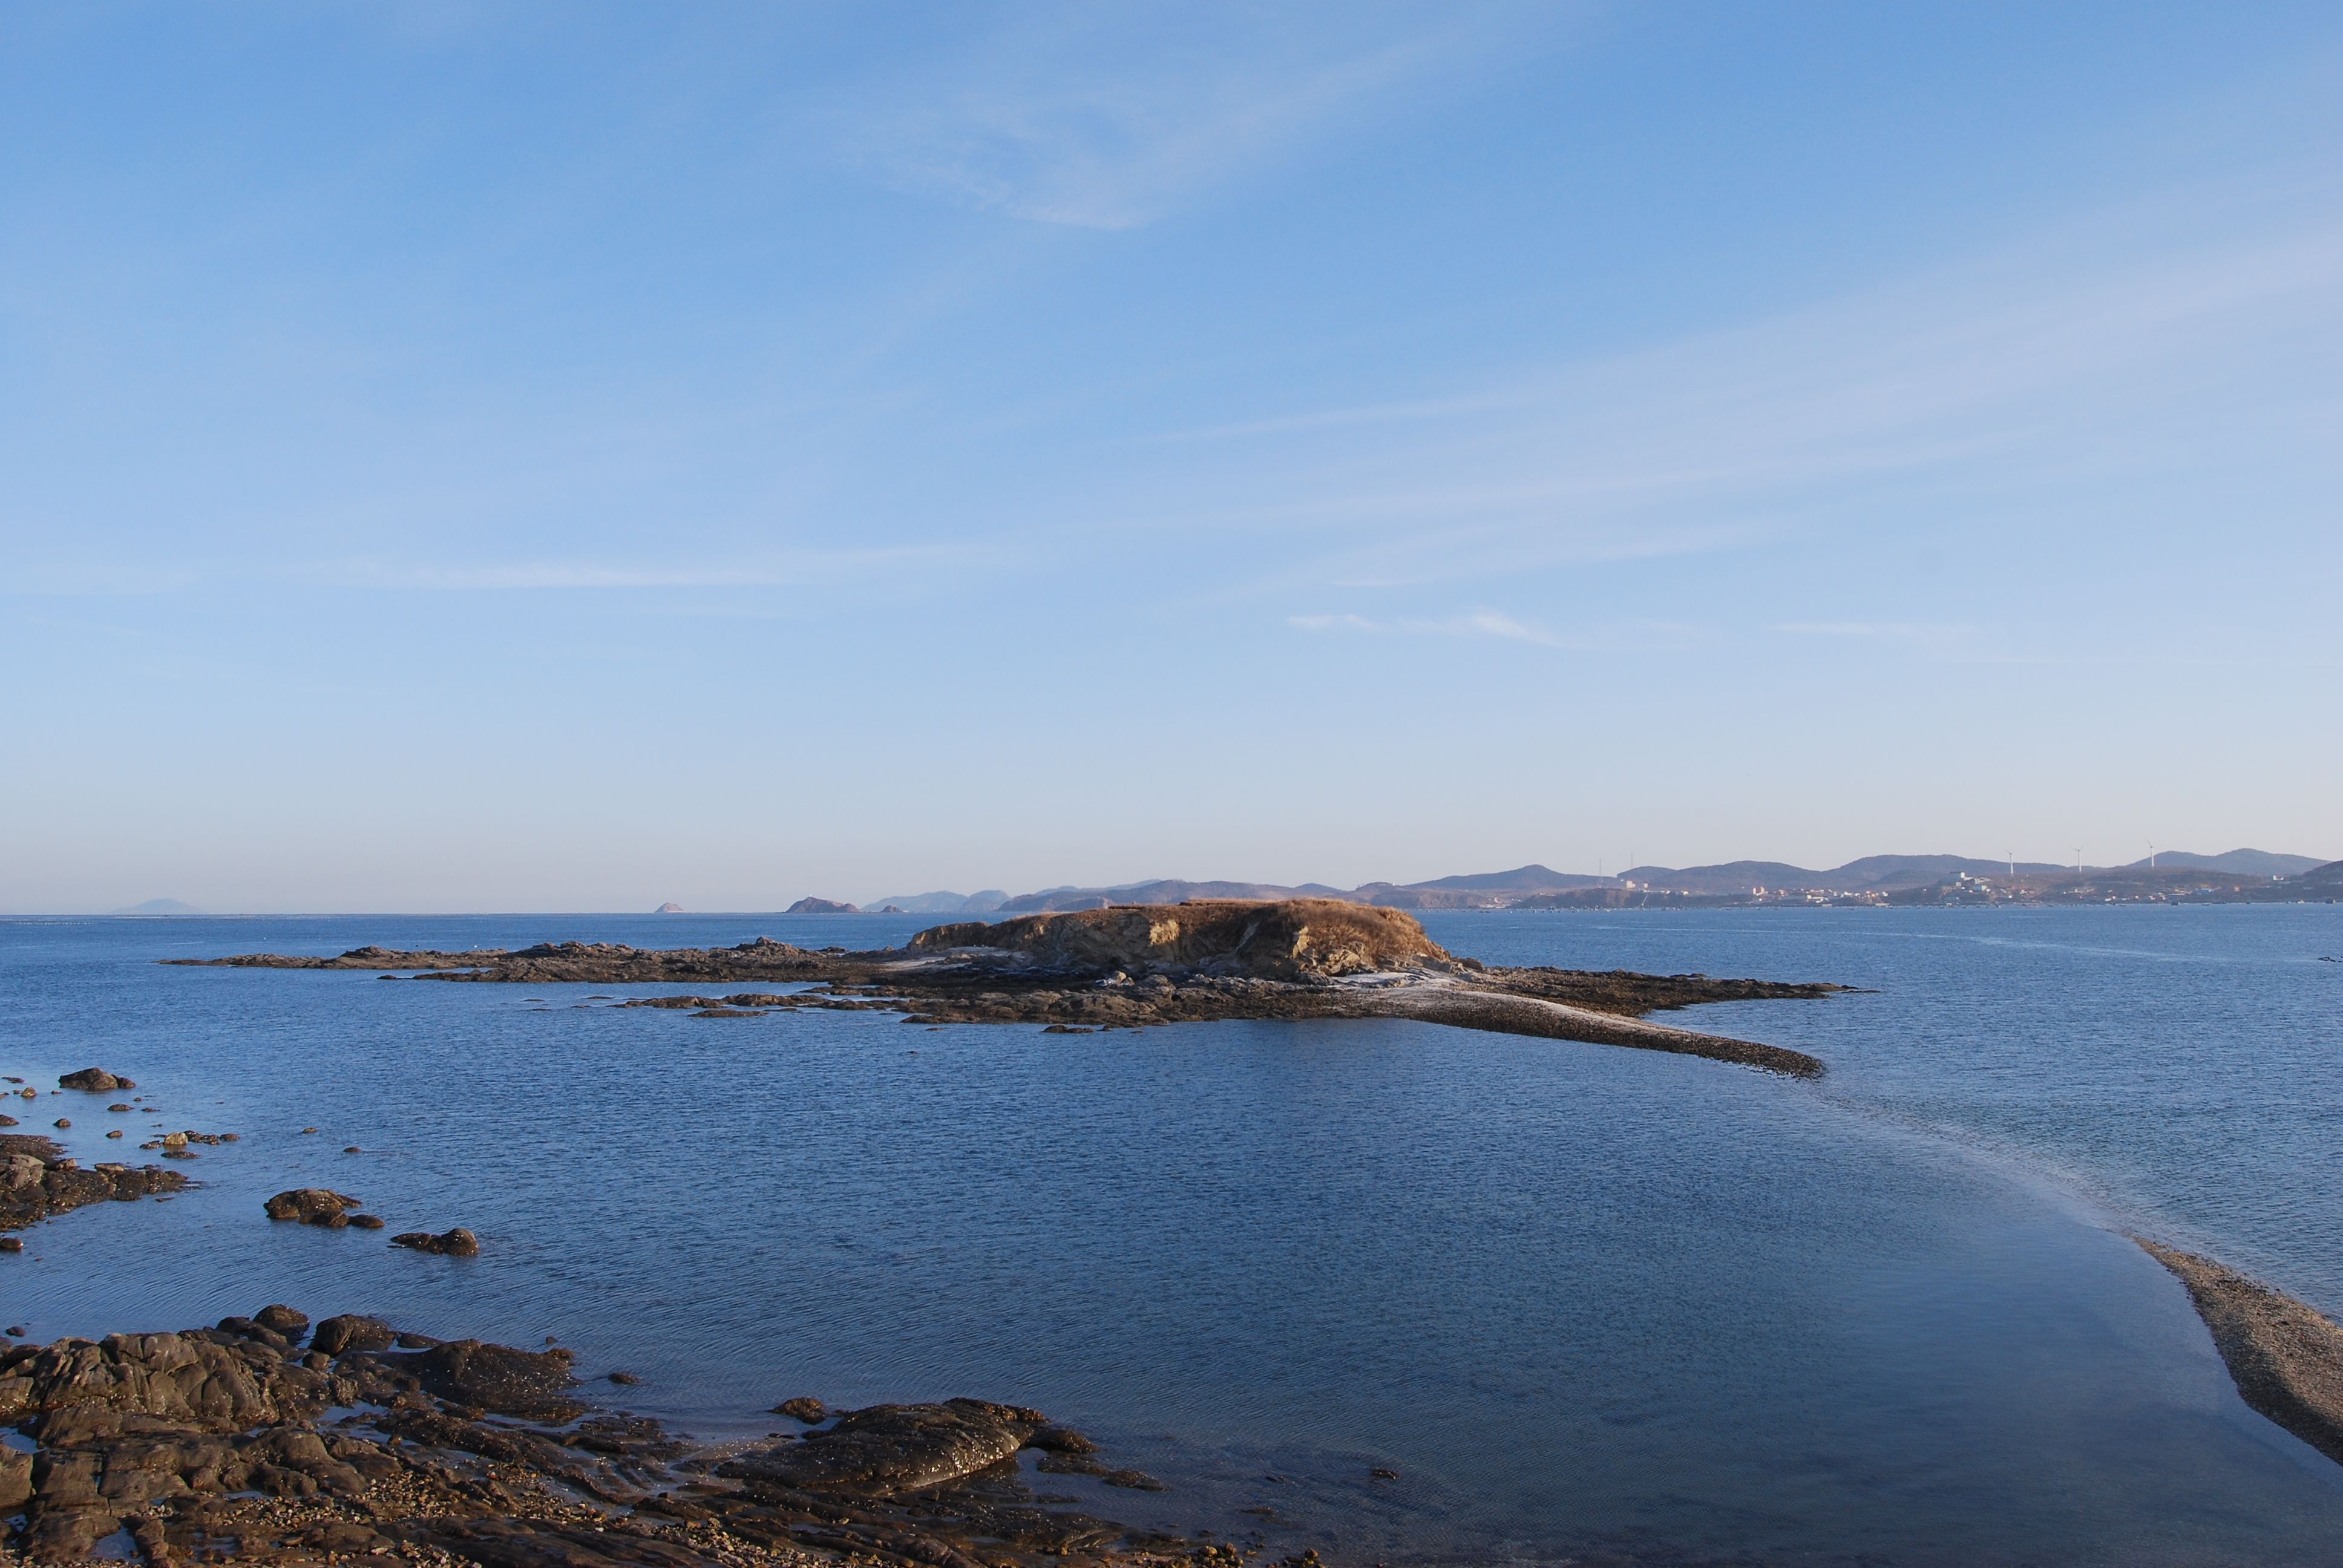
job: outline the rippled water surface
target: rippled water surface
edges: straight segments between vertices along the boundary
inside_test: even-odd
[[[1483,960],[1841,980],[1869,994],[1695,1010],[1681,1022],[1807,1049],[1832,1066],[1819,1085],[1689,1059],[1391,1022],[1212,1025],[1076,1036],[822,1012],[725,1020],[607,1006],[620,989],[387,983],[367,974],[161,969],[161,956],[609,940],[642,944],[898,942],[922,920],[764,916],[31,921],[0,923],[0,1062],[37,1084],[94,1061],[136,1075],[170,1124],[244,1134],[189,1167],[205,1186],[166,1205],[106,1205],[38,1229],[0,1268],[0,1313],[36,1335],[191,1324],[283,1299],[313,1312],[368,1310],[427,1332],[571,1344],[587,1370],[640,1373],[625,1400],[709,1438],[761,1432],[763,1408],[801,1392],[842,1403],[971,1393],[1041,1405],[1173,1485],[1155,1496],[1060,1485],[1111,1516],[1316,1544],[1343,1561],[1594,1560],[1946,1563],[2294,1563],[2343,1556],[2343,1472],[2243,1408],[2180,1290],[2121,1234],[2138,1228],[2211,1251],[2343,1312],[2343,908],[2171,909],[1433,916],[1436,937]],[[378,1236],[269,1225],[259,1199],[297,1183],[357,1192],[397,1229],[470,1224],[486,1250],[469,1261],[392,1251]],[[106,1158],[104,1101],[44,1095],[25,1128],[70,1113],[74,1152]]]

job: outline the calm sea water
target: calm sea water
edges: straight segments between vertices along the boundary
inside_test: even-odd
[[[1043,1478],[1111,1516],[1322,1547],[1340,1560],[1842,1563],[2296,1563],[2343,1561],[2343,1472],[2243,1408],[2179,1288],[2124,1238],[2134,1228],[2207,1249],[2343,1313],[2343,907],[2165,910],[1753,911],[1433,917],[1436,937],[1483,960],[1837,980],[1870,994],[1695,1010],[1683,1022],[1808,1049],[1833,1069],[1818,1085],[1688,1059],[1392,1022],[1192,1026],[1080,1037],[830,1013],[709,1021],[589,1000],[617,990],[386,983],[370,975],[160,969],[160,956],[588,940],[885,944],[928,922],[905,919],[617,917],[0,922],[0,1065],[37,1083],[91,1062],[132,1073],[173,1125],[244,1134],[188,1168],[205,1186],[166,1205],[107,1205],[39,1229],[0,1268],[0,1316],[38,1336],[198,1323],[282,1299],[313,1313],[367,1310],[427,1332],[570,1344],[586,1369],[641,1374],[624,1400],[709,1439],[761,1433],[763,1408],[799,1392],[844,1403],[970,1393],[1041,1405],[1173,1485],[1151,1496]],[[357,1192],[397,1229],[472,1225],[485,1255],[458,1261],[390,1251],[379,1236],[269,1225],[259,1200],[297,1183]],[[108,1155],[102,1101],[43,1096],[26,1129],[69,1112],[75,1153]]]

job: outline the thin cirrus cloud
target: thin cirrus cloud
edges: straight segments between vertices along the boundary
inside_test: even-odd
[[[548,558],[457,567],[420,566],[373,558],[326,562],[300,574],[323,586],[436,591],[544,590],[616,590],[672,588],[745,588],[805,586],[920,573],[947,566],[965,566],[977,550],[948,544],[860,548],[809,549],[784,552],[760,551],[739,561],[702,561],[673,565]]]
[[[1192,514],[1196,526],[1287,533],[1298,554],[1262,586],[1289,586],[1295,578],[1365,588],[1469,579],[1554,566],[1736,549],[1832,525],[1856,495],[1890,498],[1898,515],[1923,518],[1945,497],[1983,485],[2016,504],[2094,475],[2122,485],[2148,471],[2217,475],[2265,453],[2284,468],[2340,390],[2318,345],[2343,346],[2343,231],[2314,216],[2323,206],[2253,192],[2197,192],[2081,224],[1906,281],[1634,353],[1517,371],[1484,383],[1348,407],[1309,409],[1171,433],[1182,446],[1222,448],[1245,493]],[[1359,426],[1378,427],[1374,443],[1355,441]]]
[[[899,187],[1045,224],[1110,230],[1146,226],[1233,180],[1288,160],[1395,95],[1456,79],[1479,56],[1534,24],[1534,14],[1513,5],[1484,4],[1425,12],[1381,7],[1345,9],[1338,25],[1313,25],[1310,7],[1231,10],[1223,29],[1198,29],[1189,9],[1147,5],[1021,14],[972,47],[922,69],[861,85],[853,105],[832,111],[845,157]]]
[[[1312,633],[1352,633],[1376,636],[1406,636],[1496,640],[1571,651],[1597,651],[1680,643],[1694,634],[1692,628],[1654,621],[1604,625],[1565,636],[1493,608],[1483,608],[1443,618],[1408,617],[1381,619],[1352,613],[1299,614],[1287,617],[1289,625]]]

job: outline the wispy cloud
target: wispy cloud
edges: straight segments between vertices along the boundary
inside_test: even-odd
[[[1253,587],[1275,594],[1301,580],[1379,587],[1463,581],[1567,565],[1715,552],[1875,518],[1884,496],[1906,527],[1940,520],[1946,498],[1991,492],[2018,504],[2090,481],[2133,487],[2150,471],[2237,465],[2241,450],[2279,444],[2297,454],[2315,407],[2334,408],[2338,394],[2315,345],[2343,346],[2343,231],[2328,203],[2268,191],[2184,193],[2150,206],[2107,212],[1966,262],[1735,327],[1618,356],[1554,365],[1403,397],[1172,429],[1157,439],[1225,448],[1226,461],[1196,468],[1238,475],[1243,489],[1188,514],[1198,529],[1291,536],[1295,544]],[[2069,528],[2117,526],[2094,510],[2075,516]]]
[[[963,564],[975,551],[962,546],[941,545],[860,549],[811,549],[779,554],[766,550],[737,562],[705,561],[660,563],[544,559],[460,566],[421,565],[372,557],[332,561],[300,569],[304,579],[329,586],[403,590],[474,591],[493,590],[610,590],[750,588],[806,586],[923,571],[951,562]]]
[[[1381,619],[1351,613],[1299,614],[1287,617],[1288,623],[1300,629],[1317,633],[1358,633],[1377,636],[1409,636],[1504,641],[1571,651],[1596,651],[1661,643],[1680,643],[1698,635],[1692,627],[1654,621],[1614,622],[1578,628],[1564,635],[1493,608],[1481,608],[1445,617],[1406,617]]]
[[[1192,6],[1035,7],[1016,12],[1013,24],[928,67],[858,87],[855,103],[837,116],[848,127],[849,155],[897,185],[1046,224],[1114,230],[1151,224],[1228,181],[1286,159],[1402,91],[1467,62],[1537,15],[1513,5],[1483,3],[1423,12],[1402,7],[1222,7],[1213,25]]]
[[[1934,641],[1976,635],[1982,628],[1972,624],[1904,622],[1809,622],[1779,624],[1767,628],[1775,632],[1798,636],[1876,640]]]

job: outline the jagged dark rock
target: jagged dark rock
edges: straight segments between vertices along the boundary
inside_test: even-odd
[[[0,1420],[33,1438],[36,1452],[0,1448],[0,1511],[22,1513],[12,1558],[40,1563],[86,1561],[105,1538],[126,1531],[152,1568],[214,1560],[287,1567],[354,1556],[399,1568],[451,1558],[501,1568],[803,1568],[840,1554],[877,1568],[1041,1568],[1071,1555],[1118,1568],[1236,1568],[1233,1550],[1146,1533],[1038,1502],[1023,1486],[1013,1462],[1019,1444],[1055,1429],[1037,1411],[970,1400],[845,1412],[836,1432],[752,1450],[715,1464],[645,1417],[608,1412],[579,1417],[565,1355],[456,1340],[402,1354],[379,1348],[394,1333],[375,1318],[327,1317],[307,1352],[293,1343],[306,1316],[277,1303],[217,1328],[0,1350]],[[1101,1469],[1109,1485],[1153,1486],[1140,1472]]]

